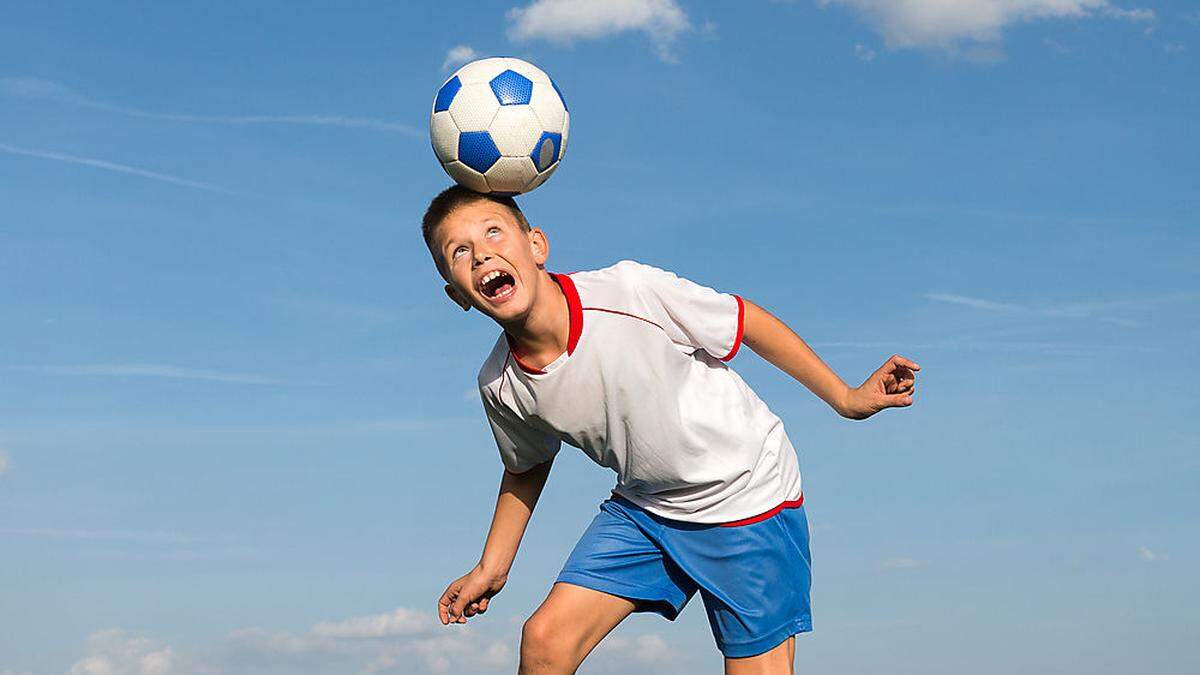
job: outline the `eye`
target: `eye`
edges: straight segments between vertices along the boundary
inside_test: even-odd
[[[500,228],[496,227],[497,226],[492,226],[486,231],[489,236],[496,232],[496,234],[500,233]]]
[[[452,253],[452,259],[456,259],[462,254],[466,252],[467,248],[464,246],[457,246]]]

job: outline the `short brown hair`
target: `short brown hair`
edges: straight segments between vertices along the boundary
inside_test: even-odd
[[[508,209],[525,232],[531,231],[531,226],[520,208],[512,197],[479,193],[457,184],[442,191],[430,202],[422,221],[422,233],[424,240],[440,270],[441,264],[440,258],[433,248],[433,238],[437,227],[457,208],[480,201],[490,201]]]

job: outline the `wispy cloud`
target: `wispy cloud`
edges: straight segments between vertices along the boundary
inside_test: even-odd
[[[606,661],[620,663],[627,665],[631,663],[644,665],[658,663],[677,657],[678,653],[660,636],[656,634],[646,634],[638,636],[631,636],[613,635],[606,638],[598,645],[595,651],[596,657]]]
[[[61,153],[37,149],[23,148],[0,143],[0,152],[62,162],[117,172],[191,188],[220,193],[233,194],[231,190],[217,185],[188,179],[131,166],[93,158],[82,157]]]
[[[344,300],[336,298],[294,294],[273,294],[260,297],[263,302],[288,310],[295,311],[340,321],[353,321],[376,324],[391,322],[403,319],[406,311],[404,307],[391,307]]]
[[[1168,560],[1170,558],[1165,554],[1154,551],[1144,546],[1139,546],[1138,551],[1138,555],[1140,559],[1146,562],[1156,562]]]
[[[856,44],[854,49],[855,55],[859,60],[869,62],[874,60],[877,56],[877,52],[870,47],[861,43]]]
[[[7,451],[0,447],[0,475],[4,475],[7,471],[10,465],[10,460]]]
[[[1002,55],[995,48],[986,46],[1000,42],[1004,30],[1014,24],[1052,19],[1067,19],[1104,18],[1141,23],[1153,22],[1157,17],[1153,9],[1120,7],[1104,0],[816,0],[822,6],[840,5],[849,8],[882,36],[888,48],[937,48],[974,60],[993,60]],[[992,58],[979,58],[990,54]]]
[[[256,375],[199,369],[159,364],[129,363],[125,364],[100,364],[45,366],[12,366],[8,369],[57,375],[80,376],[128,377],[143,377],[194,380],[263,385],[284,384],[281,381]]]
[[[1105,316],[1108,312],[1116,310],[1145,310],[1163,304],[1194,302],[1200,299],[1200,291],[1179,291],[1160,295],[1135,298],[1058,303],[1045,303],[1027,304],[999,301],[949,293],[926,293],[922,296],[933,301],[964,306],[986,311],[1041,316],[1055,318],[1078,319],[1095,318],[1099,320],[1126,326],[1137,326],[1136,322],[1121,317]]]
[[[428,612],[421,612],[401,607],[387,613],[355,617],[339,621],[323,621],[314,625],[311,631],[313,635],[335,638],[378,638],[418,633],[430,629],[430,616]]]
[[[442,65],[444,71],[464,64],[479,58],[479,53],[469,45],[461,44],[450,49],[447,53]]]
[[[72,528],[0,528],[2,534],[66,539],[158,544],[193,544],[209,541],[197,537],[170,532]]]
[[[570,44],[579,40],[597,39],[624,32],[641,32],[651,40],[660,59],[669,62],[677,61],[674,46],[679,36],[692,28],[691,21],[675,0],[607,0],[601,3],[590,0],[536,0],[527,6],[510,9],[508,13],[510,37],[516,40],[542,39],[559,44]]]
[[[120,629],[108,629],[93,633],[88,639],[88,656],[74,663],[69,671],[69,675],[173,675],[182,674],[171,646],[162,646],[143,636],[133,634]]]
[[[815,349],[848,349],[890,353],[898,351],[912,356],[916,351],[927,355],[933,352],[965,352],[985,354],[1004,353],[1033,354],[1087,358],[1120,353],[1148,353],[1161,352],[1162,348],[1154,345],[1096,344],[1063,341],[1009,340],[996,340],[978,336],[965,335],[960,337],[932,342],[862,341],[814,341],[809,344]]]
[[[517,665],[513,624],[520,624],[520,616],[509,622],[442,627],[432,611],[401,607],[391,611],[315,623],[309,630],[285,631],[256,627],[241,628],[231,631],[216,643],[201,647],[165,644],[148,634],[113,628],[97,631],[88,636],[86,655],[73,664],[69,675],[204,675],[268,670],[300,675],[323,675],[330,672],[354,672],[364,675],[399,672],[415,675],[452,672],[470,672],[485,675],[512,673]],[[685,657],[658,634],[617,634],[606,637],[587,661],[600,672],[682,672],[669,666],[680,664]]]
[[[882,568],[890,570],[903,569],[910,569],[922,566],[922,562],[912,558],[906,557],[897,557],[884,560],[881,564]]]
[[[302,114],[230,115],[208,115],[154,112],[132,107],[112,104],[86,96],[60,83],[33,77],[9,77],[0,79],[0,95],[16,98],[49,100],[101,111],[146,119],[186,123],[237,125],[275,124],[325,126],[362,129],[400,133],[416,137],[424,137],[424,132],[410,125],[384,120],[342,115]]]
[[[477,416],[451,416],[447,417],[421,417],[388,419],[354,423],[349,429],[353,431],[364,432],[412,432],[461,428],[465,425],[474,425],[480,423],[481,417]]]

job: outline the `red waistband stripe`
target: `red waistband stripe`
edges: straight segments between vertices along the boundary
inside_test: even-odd
[[[804,501],[803,493],[797,500],[791,501],[785,501],[772,509],[761,514],[744,519],[724,523],[720,523],[722,527],[734,527],[748,525],[766,520],[776,515],[786,508],[796,508],[802,506]]]

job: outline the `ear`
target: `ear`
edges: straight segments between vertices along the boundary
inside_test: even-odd
[[[467,299],[462,297],[457,290],[451,284],[447,284],[443,287],[449,299],[465,311],[469,311],[471,307],[470,303]]]
[[[531,246],[534,261],[539,267],[543,267],[548,258],[550,247],[548,239],[546,235],[540,228],[533,227],[528,234]]]

